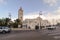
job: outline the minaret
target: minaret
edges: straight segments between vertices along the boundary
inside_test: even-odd
[[[21,6],[20,9],[18,11],[18,18],[22,23],[23,21],[23,10]]]

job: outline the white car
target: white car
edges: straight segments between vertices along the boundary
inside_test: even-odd
[[[50,26],[52,27],[47,27],[48,30],[52,30],[57,28],[54,26]]]
[[[0,33],[8,33],[12,30],[8,27],[4,26],[0,26]]]

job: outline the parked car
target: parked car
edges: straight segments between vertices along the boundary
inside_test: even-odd
[[[57,28],[54,26],[50,26],[52,27],[47,27],[48,30],[53,30]]]
[[[11,28],[6,26],[0,26],[0,33],[7,33],[11,32]]]

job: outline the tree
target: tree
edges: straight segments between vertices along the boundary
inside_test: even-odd
[[[0,19],[0,26],[8,26],[8,22],[9,23],[11,19],[7,18],[4,18]]]
[[[5,18],[1,18],[3,19],[0,19],[0,26],[5,26]]]
[[[11,25],[9,24],[11,19],[7,18],[5,18],[5,22],[6,26]]]
[[[21,20],[17,19],[13,21],[15,22],[11,21],[11,19],[7,18],[3,18],[1,19],[0,20],[0,26],[11,26],[17,28],[18,28],[18,25],[22,25],[22,24]]]
[[[0,27],[2,24],[2,20],[0,18]]]
[[[57,23],[57,26],[60,26],[60,23]]]
[[[14,20],[13,26],[16,28],[18,28],[18,25],[21,25],[22,23],[19,19],[15,19],[17,20]]]

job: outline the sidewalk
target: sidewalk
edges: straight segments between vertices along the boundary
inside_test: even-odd
[[[34,29],[30,29],[22,28],[10,28],[13,30],[32,30]]]

